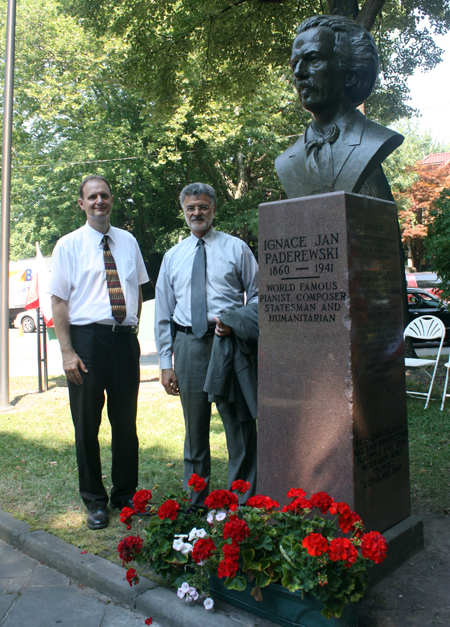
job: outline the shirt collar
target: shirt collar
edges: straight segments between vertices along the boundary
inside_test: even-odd
[[[100,246],[104,235],[90,226],[87,221],[84,226],[85,231],[97,246]],[[114,243],[114,238],[113,233],[111,226],[106,234]]]
[[[209,246],[211,246],[214,240],[215,236],[215,232],[214,227],[210,227],[212,228],[200,239],[203,239],[205,243]],[[191,242],[194,247],[196,246],[199,239],[191,232],[190,236],[191,238]]]

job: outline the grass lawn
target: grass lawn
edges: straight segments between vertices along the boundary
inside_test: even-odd
[[[34,392],[37,388],[37,378],[12,378],[10,384],[10,399],[16,410],[0,415],[0,508],[25,521],[34,529],[42,529],[89,552],[109,558],[118,563],[117,544],[127,533],[125,527],[119,520],[119,512],[113,509],[108,529],[89,532],[85,525],[86,511],[78,492],[78,477],[74,445],[74,431],[71,418],[65,376],[49,378],[49,391],[41,394]],[[167,396],[158,380],[158,369],[144,369],[141,373],[138,419],[138,430],[140,445],[140,488],[150,488],[154,494],[153,501],[160,501],[165,491],[179,489],[182,483],[184,424],[179,398]],[[213,470],[212,487],[222,487],[226,484],[227,458],[225,437],[220,417],[214,412],[211,425],[211,449]],[[105,411],[100,433],[101,456],[105,487],[109,490],[111,470],[110,428]]]
[[[25,521],[34,529],[43,529],[80,548],[118,562],[117,544],[127,533],[125,527],[119,520],[119,512],[113,511],[108,529],[91,532],[85,526],[86,510],[79,496],[77,470],[74,447],[74,436],[65,377],[52,377],[49,382],[49,392],[37,394],[37,378],[16,378],[11,380],[10,398],[16,409],[12,412],[0,414],[0,508]],[[164,492],[180,488],[182,478],[184,425],[179,398],[167,396],[159,383],[157,369],[144,369],[142,375],[138,419],[138,429],[140,444],[140,488],[150,488],[154,494],[154,501],[160,501]],[[450,513],[450,398],[444,412],[439,412],[438,391],[426,412],[421,399],[408,399],[412,503],[414,509]],[[216,412],[212,417],[211,436],[213,474],[212,488],[223,487],[226,482],[227,458],[225,438],[220,418]],[[111,464],[109,424],[105,415],[100,434],[101,452],[105,485],[109,488]],[[136,534],[144,523],[137,523],[131,533]],[[414,383],[420,387],[423,383],[419,377]],[[446,374],[440,366],[440,380]]]

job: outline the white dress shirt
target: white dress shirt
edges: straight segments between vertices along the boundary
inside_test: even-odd
[[[117,323],[113,316],[107,286],[102,242],[103,234],[95,230],[86,223],[83,227],[64,236],[57,242],[52,255],[52,268],[48,292],[68,302],[70,325],[84,325],[92,323],[113,324]],[[138,325],[139,286],[146,283],[149,279],[137,241],[129,232],[111,226],[107,234],[109,238],[108,243],[115,261],[125,299],[127,315],[121,326]]]
[[[206,289],[208,322],[213,325],[215,316],[220,317],[223,312],[241,307],[246,302],[250,304],[258,301],[258,265],[251,251],[245,242],[233,236],[212,229],[204,237],[206,256]],[[175,322],[186,327],[191,327],[191,279],[193,262],[197,247],[198,238],[192,234],[167,252],[164,257],[156,286],[155,321],[155,335],[156,345],[160,358],[160,368],[172,368],[172,339],[170,327],[170,319],[172,315]]]

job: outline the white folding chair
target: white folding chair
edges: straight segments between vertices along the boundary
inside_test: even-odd
[[[440,410],[442,411],[444,407],[445,399],[449,397],[450,395],[450,394],[447,394],[447,389],[449,374],[450,365],[450,361],[449,361],[443,365],[447,369],[445,381],[443,393],[441,406]]]
[[[411,337],[413,341],[418,340],[435,341],[440,339],[436,359],[405,358],[405,368],[420,368],[431,380],[428,392],[406,391],[412,396],[422,396],[426,398],[425,410],[427,407],[430,399],[438,364],[445,336],[445,325],[441,320],[434,316],[421,316],[409,323],[404,332],[404,337]],[[432,375],[424,369],[425,367],[434,366]]]

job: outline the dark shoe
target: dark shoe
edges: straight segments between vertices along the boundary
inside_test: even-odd
[[[110,504],[111,508],[121,510],[125,507],[129,508],[134,509],[134,505],[132,499],[128,499],[130,500],[111,501]]]
[[[102,529],[108,527],[109,523],[109,519],[108,514],[105,508],[99,508],[93,511],[89,511],[86,522],[88,528],[92,530]]]
[[[134,500],[130,499],[129,500],[117,501],[111,501],[110,504],[111,508],[116,509],[122,510],[125,506],[131,509],[135,509],[134,506],[133,501]],[[147,511],[143,513],[137,512],[136,515],[142,517],[149,516],[151,512]]]

